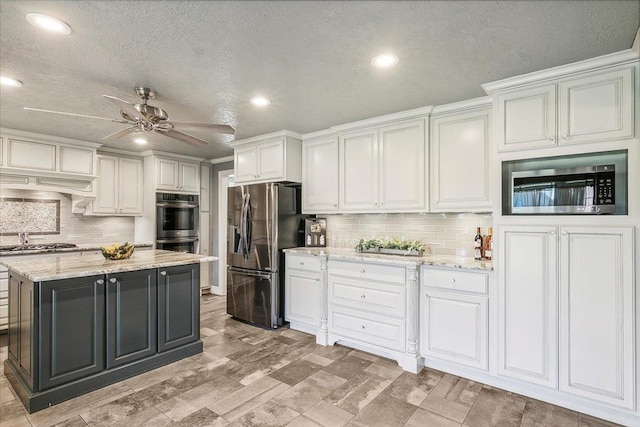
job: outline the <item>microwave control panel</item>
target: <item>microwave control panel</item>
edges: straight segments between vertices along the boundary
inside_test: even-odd
[[[614,178],[614,172],[602,172],[597,174],[597,205],[608,205],[615,204]]]

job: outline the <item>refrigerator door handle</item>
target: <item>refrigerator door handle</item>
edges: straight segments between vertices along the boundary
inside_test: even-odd
[[[241,274],[253,277],[256,277],[266,279],[271,279],[272,275],[271,274],[259,271],[245,269],[234,267],[229,266],[228,268],[228,272]]]

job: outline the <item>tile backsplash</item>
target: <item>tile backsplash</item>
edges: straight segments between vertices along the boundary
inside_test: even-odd
[[[0,191],[0,197],[10,199],[47,200],[59,200],[59,233],[53,234],[46,234],[30,235],[31,243],[41,242],[45,243],[62,242],[80,244],[99,243],[112,243],[130,241],[134,241],[134,217],[111,217],[85,216],[81,214],[72,214],[71,209],[71,197],[63,193],[22,190],[5,190]],[[43,218],[36,214],[22,219],[21,225],[25,230],[13,230],[17,221],[0,221],[0,234],[11,233],[10,235],[0,235],[0,245],[19,244],[17,231],[29,231],[42,226],[36,222],[41,220],[50,222],[54,219],[51,212],[42,211]],[[1,209],[6,209],[7,205],[4,205]],[[32,202],[31,207],[37,205]]]
[[[404,213],[402,214],[363,214],[329,215],[322,216],[327,219],[327,246],[339,248],[354,248],[357,241],[362,238],[368,239],[375,238],[403,238],[409,240],[420,240],[430,248],[431,255],[444,255],[473,256],[473,245],[477,227],[481,227],[482,235],[487,234],[487,228],[492,226],[492,214],[480,214],[462,213],[458,214],[414,213]]]

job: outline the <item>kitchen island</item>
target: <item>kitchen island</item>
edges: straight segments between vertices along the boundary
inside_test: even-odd
[[[199,335],[199,263],[213,261],[217,258],[167,251],[139,251],[126,260],[106,260],[100,255],[69,257],[44,257],[36,260],[0,260],[9,270],[9,314],[8,357],[5,363],[5,374],[22,402],[30,413],[135,375],[201,352],[203,348]]]

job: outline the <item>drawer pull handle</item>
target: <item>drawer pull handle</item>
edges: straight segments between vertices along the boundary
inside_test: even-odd
[[[362,299],[365,299],[366,297],[365,293],[364,295],[363,293],[361,296]]]
[[[360,327],[363,329],[365,329],[365,326],[363,325]]]
[[[361,272],[363,274],[366,272],[365,269],[362,269]]]

